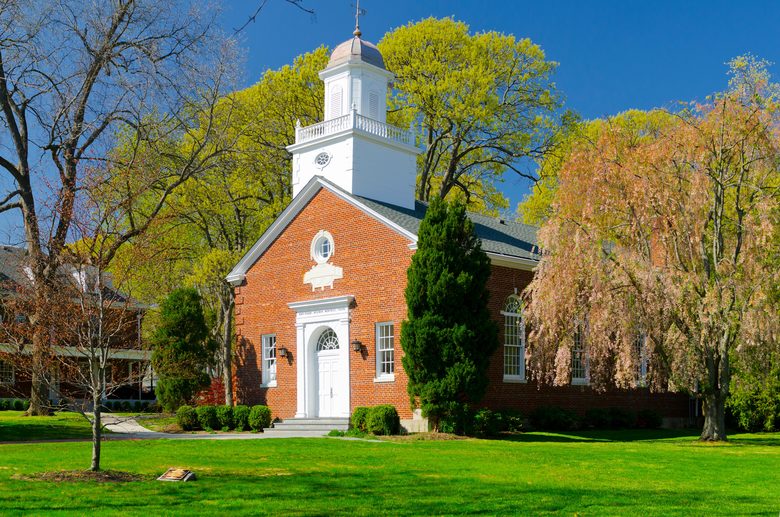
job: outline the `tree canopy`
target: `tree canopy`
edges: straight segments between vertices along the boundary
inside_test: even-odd
[[[456,197],[465,201],[470,209],[489,212],[508,207],[507,201],[496,187],[506,170],[534,179],[532,161],[545,155],[554,142],[561,120],[558,112],[562,102],[551,78],[557,64],[546,59],[543,50],[529,40],[494,32],[470,34],[468,25],[449,18],[439,19],[430,18],[394,29],[378,43],[387,67],[397,76],[390,100],[389,120],[401,126],[418,126],[425,151],[418,159],[417,198],[424,201],[437,197]]]

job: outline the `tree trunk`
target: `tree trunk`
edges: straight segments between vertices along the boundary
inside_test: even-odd
[[[709,393],[704,396],[703,403],[703,411],[705,419],[700,440],[707,441],[727,441],[725,422],[725,397],[720,389],[714,393]]]
[[[234,292],[231,285],[227,287],[227,296],[222,299],[223,323],[223,334],[222,338],[223,344],[223,381],[225,396],[225,404],[229,406],[233,406],[232,359],[232,321],[234,302]]]
[[[48,396],[46,348],[45,337],[41,330],[40,325],[36,325],[34,331],[32,347],[32,386],[30,396],[30,405],[26,413],[28,416],[48,416],[50,413],[50,406]]]
[[[95,472],[100,470],[101,441],[102,437],[101,412],[101,398],[100,393],[95,393],[93,396],[93,411],[92,434],[92,457],[90,470]]]

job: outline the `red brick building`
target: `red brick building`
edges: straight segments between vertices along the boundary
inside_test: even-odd
[[[296,131],[296,143],[289,148],[293,156],[293,201],[228,276],[236,295],[235,319],[237,336],[236,397],[241,403],[268,403],[276,418],[347,418],[355,407],[385,403],[393,404],[408,427],[418,428],[419,417],[410,409],[406,377],[401,363],[400,326],[406,315],[405,299],[406,273],[416,248],[418,229],[427,205],[414,200],[416,146],[412,133],[386,124],[384,116],[387,84],[392,75],[386,71],[378,49],[358,36],[335,48],[327,68],[320,74],[325,83],[325,121]],[[489,365],[490,384],[483,404],[496,409],[513,408],[527,411],[541,405],[557,405],[582,412],[592,407],[652,408],[671,418],[688,418],[688,399],[682,396],[650,394],[645,388],[597,394],[588,386],[587,360],[584,350],[576,350],[571,387],[540,387],[528,381],[525,369],[525,328],[519,296],[530,281],[539,258],[535,251],[536,229],[527,225],[469,214],[492,264],[490,309],[500,329],[500,344]]]

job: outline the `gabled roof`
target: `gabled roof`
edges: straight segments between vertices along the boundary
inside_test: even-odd
[[[232,285],[238,285],[244,280],[245,274],[278,237],[295,217],[321,189],[326,189],[410,240],[410,247],[416,247],[418,230],[428,205],[417,201],[414,210],[354,195],[349,193],[320,176],[314,176],[236,265],[226,278]],[[536,228],[528,225],[498,219],[468,212],[468,216],[474,224],[476,233],[482,242],[482,248],[495,263],[530,270],[539,262],[539,256],[536,241]]]

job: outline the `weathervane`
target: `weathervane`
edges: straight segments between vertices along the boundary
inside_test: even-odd
[[[356,3],[351,5],[356,8],[355,15],[355,30],[353,31],[353,35],[359,38],[362,34],[359,27],[359,16],[368,14],[365,9],[360,8],[360,0],[356,0]]]

